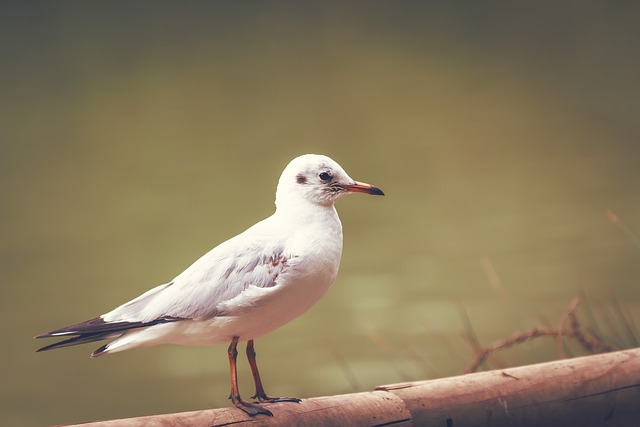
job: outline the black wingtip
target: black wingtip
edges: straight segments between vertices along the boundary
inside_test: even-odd
[[[108,343],[95,350],[95,351],[91,353],[90,357],[93,358],[95,358],[105,354],[106,351],[110,343]]]
[[[74,344],[68,344],[68,341],[71,341],[69,340],[59,342],[55,343],[42,347],[36,350],[36,353],[51,350],[56,348],[65,347]],[[64,344],[67,343],[66,345]]]

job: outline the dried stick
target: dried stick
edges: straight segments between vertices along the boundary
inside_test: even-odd
[[[521,332],[515,334],[509,338],[498,341],[477,350],[476,355],[471,365],[466,369],[465,373],[471,373],[477,371],[490,355],[496,351],[537,338],[550,336],[557,337],[559,354],[564,358],[563,341],[564,338],[574,338],[582,346],[584,350],[592,354],[612,351],[612,347],[582,330],[581,325],[577,319],[576,312],[579,302],[579,298],[575,297],[572,301],[567,311],[560,321],[557,329],[547,328],[543,329],[535,328],[529,331]],[[568,323],[568,327],[564,328],[566,323]]]

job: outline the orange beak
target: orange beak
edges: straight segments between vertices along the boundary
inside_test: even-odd
[[[370,184],[365,183],[356,181],[354,181],[353,184],[346,184],[340,185],[344,188],[351,192],[357,192],[364,193],[372,195],[377,195],[384,196],[384,192],[380,189]]]

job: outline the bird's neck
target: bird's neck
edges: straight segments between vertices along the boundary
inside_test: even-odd
[[[334,204],[321,204],[310,202],[306,200],[300,200],[295,203],[279,204],[274,215],[287,222],[292,225],[297,224],[305,225],[318,224],[327,224],[328,227],[334,224],[341,228],[340,221],[336,210]]]

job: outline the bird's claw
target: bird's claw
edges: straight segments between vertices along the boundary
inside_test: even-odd
[[[293,397],[271,397],[265,394],[257,393],[250,398],[257,399],[261,403],[269,403],[288,402],[292,402],[299,403],[303,400]]]
[[[259,404],[255,403],[248,402],[242,399],[232,399],[233,403],[237,408],[242,410],[250,416],[253,417],[260,414],[269,416],[273,416],[273,413],[267,409],[260,406]]]

